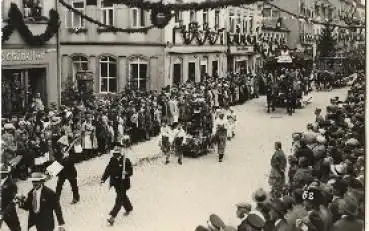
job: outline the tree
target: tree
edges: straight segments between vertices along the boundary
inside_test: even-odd
[[[319,36],[318,44],[317,46],[317,50],[320,58],[321,57],[330,57],[335,56],[337,42],[335,37],[333,36],[333,32],[334,28],[330,28],[329,26],[325,26],[320,35]]]

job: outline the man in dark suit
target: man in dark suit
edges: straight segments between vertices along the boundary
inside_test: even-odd
[[[104,183],[110,176],[110,187],[114,186],[116,193],[116,198],[115,203],[113,209],[109,212],[110,217],[107,220],[110,225],[113,225],[115,218],[123,205],[126,211],[125,215],[129,215],[133,208],[129,199],[127,195],[126,196],[126,191],[130,189],[130,178],[133,174],[133,170],[131,162],[124,154],[121,147],[116,146],[113,151],[113,156],[110,160],[105,170],[101,179],[101,184]]]
[[[5,166],[3,163],[0,167],[1,181],[0,183],[1,187],[1,192],[0,197],[1,195],[0,220],[0,228],[3,221],[5,222],[11,231],[21,231],[20,223],[16,212],[16,208],[14,203],[13,200],[14,199],[17,192],[17,187],[10,176],[9,175],[11,171],[11,169],[9,166]]]
[[[46,178],[44,174],[38,172],[34,172],[29,179],[33,183],[33,188],[28,194],[27,198],[21,201],[20,206],[22,209],[29,211],[28,228],[35,226],[38,231],[50,231],[54,230],[54,212],[56,216],[58,221],[60,231],[64,231],[64,221],[60,204],[56,194],[54,191],[43,185]]]
[[[71,203],[72,204],[73,204],[77,203],[80,199],[80,197],[77,182],[77,172],[76,168],[74,164],[76,161],[76,156],[71,153],[65,153],[65,151],[68,147],[68,142],[66,136],[61,137],[58,142],[60,146],[55,156],[57,161],[62,165],[63,165],[63,169],[61,171],[58,175],[58,179],[56,189],[56,194],[58,199],[60,199],[60,197],[63,185],[66,179],[67,180],[68,180],[71,186],[73,195],[73,199]]]

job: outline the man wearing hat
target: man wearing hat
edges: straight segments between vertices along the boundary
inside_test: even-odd
[[[116,146],[112,152],[113,156],[110,160],[102,176],[101,180],[101,184],[105,182],[110,177],[110,187],[113,186],[116,192],[116,198],[115,203],[113,209],[109,212],[110,217],[107,220],[110,225],[114,225],[114,220],[121,208],[123,206],[126,211],[125,215],[129,215],[133,208],[129,199],[126,193],[130,188],[130,178],[133,174],[133,170],[131,162],[129,158],[124,155],[126,154],[122,151],[122,147]]]
[[[208,227],[210,231],[219,231],[224,230],[225,226],[225,223],[223,221],[219,216],[215,214],[211,214],[208,221]]]
[[[286,222],[285,215],[287,211],[281,199],[277,198],[271,199],[271,200],[269,204],[270,208],[269,213],[269,220],[266,222],[264,230],[267,231],[271,230],[276,231],[289,231],[293,228]]]
[[[54,212],[56,216],[58,221],[60,231],[64,230],[64,225],[65,223],[63,218],[62,211],[59,201],[55,192],[43,184],[45,183],[46,177],[43,173],[38,172],[34,172],[29,179],[32,183],[33,187],[29,192],[27,198],[20,201],[20,207],[29,212],[28,224],[28,228],[35,226],[37,231],[49,231],[54,230]]]
[[[224,157],[226,144],[227,140],[227,129],[229,129],[229,125],[227,120],[224,115],[224,111],[220,111],[218,117],[217,119],[216,117],[213,127],[213,136],[217,137],[216,138],[217,145],[219,158],[219,162],[222,162]]]
[[[329,205],[328,207],[332,215],[333,222],[335,222],[340,219],[341,215],[339,211],[339,205],[343,203],[344,199],[344,195],[346,194],[348,186],[342,179],[339,178],[335,180],[332,185],[333,187],[333,197],[332,201]]]
[[[237,231],[259,231],[263,230],[265,224],[265,220],[263,216],[260,212],[256,211],[251,211],[248,215],[246,219],[238,226]]]
[[[237,204],[236,205],[237,209],[236,211],[236,215],[239,219],[243,219],[250,213],[251,209],[251,204],[247,203],[239,203]]]
[[[3,221],[7,224],[8,228],[12,231],[21,231],[20,223],[16,212],[16,207],[13,201],[17,192],[17,186],[9,175],[11,171],[11,170],[10,166],[6,166],[5,164],[1,164],[0,167],[0,171],[1,179],[0,183],[1,189],[1,196],[0,219],[0,229]]]
[[[58,175],[58,179],[56,189],[56,193],[58,198],[60,198],[61,193],[63,185],[66,179],[67,180],[68,180],[71,186],[73,197],[71,204],[73,204],[77,203],[80,199],[78,187],[77,182],[77,170],[75,166],[76,158],[75,156],[71,155],[69,150],[67,150],[69,145],[68,139],[66,135],[64,135],[58,140],[58,144],[59,146],[57,151],[55,154],[56,159],[63,167],[63,168]],[[74,144],[70,144],[71,146]]]
[[[364,230],[364,221],[357,218],[359,214],[358,211],[358,204],[356,199],[352,197],[348,196],[346,196],[343,202],[343,203],[340,204],[339,208],[341,212],[342,216],[338,221],[334,223],[332,231],[360,231]]]

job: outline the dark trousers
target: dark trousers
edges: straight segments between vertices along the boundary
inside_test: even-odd
[[[56,194],[59,199],[60,197],[63,185],[66,179],[67,180],[68,180],[71,186],[73,195],[73,199],[79,200],[80,199],[79,190],[78,192],[77,178],[72,178],[61,176],[59,176],[58,179],[56,189]]]
[[[295,110],[295,101],[297,100],[293,99],[287,99],[287,113],[292,114]]]
[[[275,109],[275,97],[273,96],[267,96],[267,107],[268,107],[267,111],[270,112],[270,109],[271,107],[273,112]]]
[[[113,217],[115,218],[120,210],[122,206],[123,206],[126,211],[126,212],[130,212],[133,208],[129,199],[127,195],[126,194],[126,190],[122,184],[117,184],[119,185],[114,185],[114,186],[116,193],[116,198],[115,203],[113,208],[109,214]]]
[[[11,231],[21,231],[20,223],[16,212],[16,209],[14,205],[11,205],[11,206],[4,215],[3,219],[6,224],[10,230]]]

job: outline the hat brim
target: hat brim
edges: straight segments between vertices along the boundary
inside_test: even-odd
[[[46,181],[47,177],[45,176],[43,177],[31,177],[27,179],[28,181],[35,182],[42,182]]]

